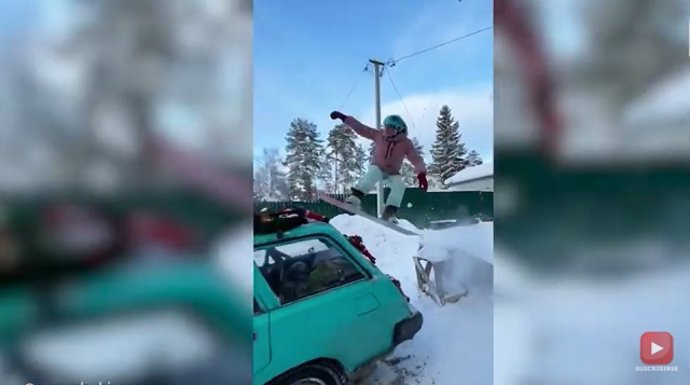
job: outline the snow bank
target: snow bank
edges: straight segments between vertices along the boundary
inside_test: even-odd
[[[423,232],[422,248],[434,247],[436,248],[440,247],[449,250],[468,255],[475,258],[480,259],[490,264],[493,264],[493,222],[480,222],[480,223],[455,227],[439,230],[428,230]]]
[[[493,327],[492,274],[476,274],[477,270],[492,273],[492,265],[485,261],[492,261],[492,241],[493,224],[480,224],[472,226],[461,226],[440,231],[421,231],[423,237],[406,236],[361,217],[342,215],[332,219],[330,223],[344,233],[350,235],[356,234],[361,236],[365,245],[377,259],[377,267],[400,280],[403,291],[411,298],[411,302],[424,315],[424,326],[415,338],[400,345],[389,358],[397,362],[388,366],[381,366],[366,383],[373,385],[389,385],[395,377],[403,377],[406,384],[431,385],[457,385],[461,377],[463,383],[478,385],[490,385],[493,381]],[[454,262],[451,276],[470,282],[470,293],[457,303],[439,307],[428,297],[418,293],[413,258],[419,252],[439,256],[443,255]]]
[[[408,221],[403,219],[399,219],[399,221],[398,226],[404,229],[417,233],[421,233],[421,230],[415,226],[415,225]]]
[[[548,279],[530,272],[513,261],[500,259],[496,283],[500,288],[510,281],[509,286],[520,289],[519,296],[500,298],[495,305],[496,324],[494,344],[502,348],[495,352],[495,385],[513,385],[527,382],[558,385],[579,384],[603,385],[618,384],[687,384],[687,375],[690,368],[690,350],[686,344],[676,344],[673,365],[679,366],[679,372],[659,373],[641,373],[635,371],[635,366],[642,365],[639,358],[639,340],[642,333],[650,330],[669,331],[676,341],[690,341],[690,314],[687,310],[690,305],[687,294],[690,290],[690,265],[650,272],[634,277],[616,280]]]
[[[340,215],[330,219],[330,224],[346,235],[357,235],[361,236],[365,245],[377,259],[377,266],[383,271],[394,275],[402,282],[411,283],[409,287],[402,287],[407,292],[413,292],[416,288],[416,275],[411,257],[416,254],[419,247],[419,237],[404,235],[393,230],[362,217],[347,215]]]
[[[492,293],[493,289],[493,223],[479,223],[474,225],[458,226],[442,230],[430,231],[424,231],[418,256],[433,261],[445,261],[443,272],[444,287],[451,292],[462,292],[466,287],[473,291]]]
[[[418,252],[418,255],[430,261],[434,261],[434,262],[447,260],[450,255],[449,251],[441,245],[435,244],[422,244]]]

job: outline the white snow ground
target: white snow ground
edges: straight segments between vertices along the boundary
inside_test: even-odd
[[[358,216],[340,215],[329,222],[343,233],[350,235],[356,234],[361,236],[365,245],[377,259],[376,264],[383,271],[400,280],[403,290],[411,299],[411,303],[424,314],[424,325],[413,340],[401,344],[394,352],[363,384],[368,385],[456,385],[462,383],[477,385],[489,385],[493,383],[493,304],[492,300],[493,280],[493,223],[483,223],[440,230],[418,230],[422,236],[406,236]],[[456,302],[440,307],[430,298],[417,292],[416,275],[412,257],[420,253],[435,260],[445,253],[453,262],[451,271],[455,282],[465,284],[469,289],[469,294]],[[402,227],[415,229],[409,222],[402,221]]]
[[[421,237],[405,236],[362,218],[341,215],[330,222],[346,234],[359,234],[382,270],[397,277],[414,305],[424,314],[424,326],[415,338],[399,346],[388,360],[401,362],[382,364],[364,385],[432,384],[437,385],[473,384],[520,385],[637,385],[667,385],[686,384],[690,368],[690,296],[690,265],[659,264],[659,269],[616,279],[576,279],[571,275],[545,277],[537,275],[517,264],[503,252],[493,249],[493,224],[487,223],[435,231],[421,230]],[[432,257],[446,253],[455,260],[455,277],[470,286],[469,296],[440,308],[429,298],[418,295],[412,258],[421,244],[420,253]],[[640,372],[639,343],[641,334],[647,331],[669,331],[674,337],[674,364],[679,372]]]
[[[537,384],[566,385],[582,384],[595,385],[667,385],[686,384],[690,368],[690,327],[690,298],[690,265],[670,266],[620,279],[591,280],[560,277],[547,279],[531,273],[498,252],[496,258],[495,295],[494,363],[495,385]],[[674,359],[671,365],[679,367],[677,372],[638,372],[635,367],[643,365],[639,359],[640,337],[645,331],[668,331],[674,336]]]

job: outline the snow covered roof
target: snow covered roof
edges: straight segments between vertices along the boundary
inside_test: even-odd
[[[685,69],[667,78],[650,87],[649,91],[628,106],[624,112],[624,117],[626,125],[632,125],[645,124],[658,127],[659,121],[666,121],[674,119],[687,119],[690,114],[690,107],[688,104],[688,95],[687,93],[690,88],[690,69]]]
[[[662,80],[648,87],[646,91],[627,105],[620,116],[612,113],[611,107],[607,103],[605,94],[599,95],[584,92],[571,100],[573,120],[569,124],[579,130],[570,129],[564,132],[562,146],[562,160],[583,165],[642,164],[649,165],[649,162],[686,162],[690,153],[690,106],[687,102],[687,91],[690,87],[690,69],[685,69],[666,77]]]
[[[447,180],[446,184],[450,186],[475,181],[480,179],[493,178],[493,162],[483,163],[483,164],[466,168],[462,170]]]

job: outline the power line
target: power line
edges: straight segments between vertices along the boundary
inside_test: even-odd
[[[492,25],[458,37],[453,39],[433,46],[401,57],[396,59],[390,59],[386,64],[387,66],[392,67],[396,65],[399,61],[433,50],[452,43],[469,37],[490,29],[492,29]]]
[[[359,84],[362,78],[363,73],[368,72],[369,70],[369,65],[367,62],[367,64],[357,77],[353,85],[347,94],[344,100],[339,107],[338,110],[342,110],[355,90]]]
[[[415,126],[413,118],[408,109],[405,102],[394,81],[391,74],[391,70],[389,69],[389,70],[384,72],[387,74],[391,84],[393,88],[398,96],[404,107],[408,117],[410,120],[414,129],[416,130],[416,126]]]

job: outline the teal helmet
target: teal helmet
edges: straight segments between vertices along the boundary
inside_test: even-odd
[[[403,119],[398,115],[390,115],[385,118],[383,122],[383,126],[392,128],[398,133],[407,134],[407,126]]]

